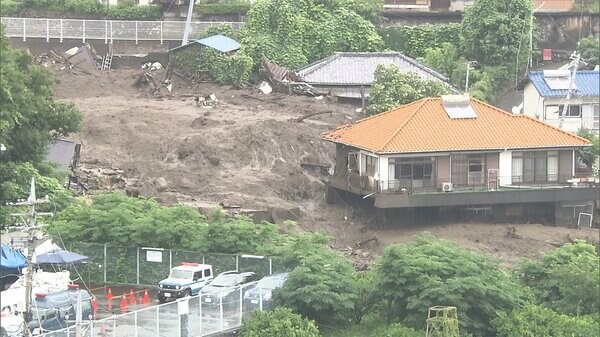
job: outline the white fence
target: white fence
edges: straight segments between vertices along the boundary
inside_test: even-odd
[[[137,337],[141,336],[176,337],[205,336],[236,329],[241,325],[242,319],[255,310],[268,310],[271,298],[263,297],[263,289],[258,289],[250,295],[247,291],[259,285],[255,282],[216,294],[202,294],[198,296],[183,298],[176,301],[154,306],[124,314],[116,315],[101,320],[87,321],[82,328],[82,336],[90,337],[94,336],[115,337]],[[42,337],[76,337],[75,325],[62,330],[43,333]]]
[[[137,21],[103,20],[58,19],[36,18],[22,18],[2,17],[1,22],[5,27],[5,35],[9,37],[22,38],[24,42],[28,38],[44,38],[48,42],[52,39],[58,39],[61,43],[65,39],[81,39],[85,44],[85,40],[102,40],[106,43],[117,40],[130,41],[158,41],[162,44],[166,40],[182,40],[185,25],[185,21]],[[214,22],[191,22],[189,39],[198,38],[202,32],[212,26],[224,24],[231,26],[233,30],[239,29],[243,22]]]

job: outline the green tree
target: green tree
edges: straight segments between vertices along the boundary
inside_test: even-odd
[[[285,284],[282,288],[275,292],[274,297],[276,305],[287,307],[303,316],[321,323],[336,323],[349,321],[354,309],[354,305],[356,301],[354,273],[353,267],[344,257],[324,246],[318,250],[310,251],[299,261],[299,265],[291,271]]]
[[[489,323],[499,312],[510,311],[519,304],[524,292],[495,262],[483,256],[458,248],[449,241],[439,240],[430,235],[417,236],[415,243],[388,246],[378,263],[376,271],[376,286],[378,296],[384,300],[387,305],[385,313],[391,319],[400,319],[408,325],[417,328],[424,328],[428,308],[437,305],[449,305],[457,307],[461,330],[481,337],[494,333]]]
[[[496,330],[498,337],[523,337],[527,336],[576,337],[582,337],[597,336],[600,329],[600,321],[598,315],[582,316],[575,317],[557,313],[547,308],[531,304],[529,304],[522,308],[516,309],[509,313],[502,312],[492,323]]]
[[[370,114],[375,114],[393,109],[393,108],[427,97],[435,97],[447,93],[449,89],[448,85],[442,82],[435,80],[422,80],[414,72],[405,73],[401,72],[396,65],[379,65],[376,70],[374,75],[375,79],[371,89],[369,100],[368,110]]]
[[[538,303],[546,306],[560,313],[571,314],[597,314],[600,310],[600,286],[598,279],[600,272],[600,267],[598,263],[598,255],[594,246],[583,242],[565,245],[543,256],[540,261],[526,260],[517,267],[516,272],[521,282],[532,289]]]
[[[244,216],[215,222],[207,222],[194,207],[179,205],[168,207],[160,206],[154,199],[132,198],[117,192],[97,195],[91,199],[84,198],[59,213],[54,222],[46,229],[50,235],[61,237],[66,243],[81,242],[104,243],[121,246],[149,246],[163,248],[183,249],[204,252],[237,253],[254,253],[273,250],[269,248],[279,236],[276,225],[265,223],[257,225]]]
[[[355,323],[360,324],[365,315],[371,314],[375,310],[378,300],[375,295],[374,286],[374,271],[361,271],[355,273],[356,285],[356,300],[354,306],[354,317]]]
[[[375,51],[382,48],[382,39],[377,33],[373,24],[354,11],[360,9],[350,0],[261,0],[256,2],[248,13],[247,19],[239,34],[243,52],[252,58],[255,71],[264,55],[278,64],[292,68],[299,68],[313,61],[341,51]]]
[[[466,60],[460,57],[460,54],[457,47],[450,43],[446,42],[439,47],[425,49],[425,55],[420,61],[449,78],[451,78],[454,70],[459,60],[466,64]]]
[[[525,41],[530,26],[532,11],[532,1],[528,0],[476,0],[473,5],[465,10],[461,27],[461,36],[466,58],[476,60],[485,65],[490,66],[502,65],[508,63],[514,63],[521,47],[521,51],[525,50],[527,45]]]
[[[600,62],[600,39],[590,36],[588,37],[580,40],[579,48],[581,52],[581,57],[587,64],[586,69],[594,69]]]
[[[598,159],[600,155],[600,136],[595,132],[591,130],[587,129],[581,129],[577,131],[577,135],[586,139],[591,142],[591,146],[580,149],[578,149],[578,154],[582,161],[588,168],[592,168]]]
[[[79,130],[82,117],[72,104],[54,102],[53,95],[54,78],[48,70],[34,63],[31,55],[23,50],[11,49],[1,27],[0,32],[0,94],[0,143],[5,144],[7,151],[0,156],[0,163],[15,162],[27,162],[38,163],[42,162],[45,156],[49,142],[54,138],[67,135],[72,132]],[[10,177],[0,177],[4,180]]]
[[[272,311],[256,311],[251,314],[250,319],[243,321],[239,334],[240,337],[261,337],[265,336],[298,337],[320,337],[320,333],[314,322],[306,319],[286,308],[276,308]]]

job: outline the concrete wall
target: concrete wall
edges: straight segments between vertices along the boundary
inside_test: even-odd
[[[62,43],[57,39],[52,39],[48,42],[43,38],[27,38],[26,42],[20,38],[10,38],[11,45],[16,48],[28,49],[33,55],[53,50],[60,54],[62,52],[76,46],[82,46],[84,42],[80,39],[64,39]],[[181,43],[165,41],[162,45],[159,41],[138,41],[138,45],[133,41],[114,41],[112,46],[113,50],[113,54],[146,54],[152,52],[165,52],[171,47],[179,45]],[[109,45],[102,40],[85,40],[98,54],[103,55],[107,53]]]
[[[535,118],[543,118],[543,99],[538,92],[532,83],[526,83],[523,93],[523,104],[524,102],[523,110],[523,114]]]

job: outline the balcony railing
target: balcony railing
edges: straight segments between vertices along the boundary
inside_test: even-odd
[[[581,178],[576,178],[571,175],[557,175],[535,176],[531,175],[517,176],[501,176],[490,178],[473,177],[457,183],[449,178],[443,178],[419,180],[413,179],[375,180],[371,177],[351,173],[347,175],[341,175],[334,178],[338,185],[343,184],[348,190],[366,194],[370,193],[391,194],[423,194],[457,192],[512,191],[522,189],[552,189],[586,187],[600,187],[600,181],[599,177]]]

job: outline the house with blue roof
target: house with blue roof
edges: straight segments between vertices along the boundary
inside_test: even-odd
[[[590,129],[597,132],[600,130],[600,70],[584,70],[576,72],[575,80],[571,83],[570,70],[545,70],[541,71],[530,71],[524,89],[523,110],[525,114],[536,118],[558,128],[566,102],[567,93],[571,85],[571,96],[563,121],[562,130],[575,133],[581,128]]]

